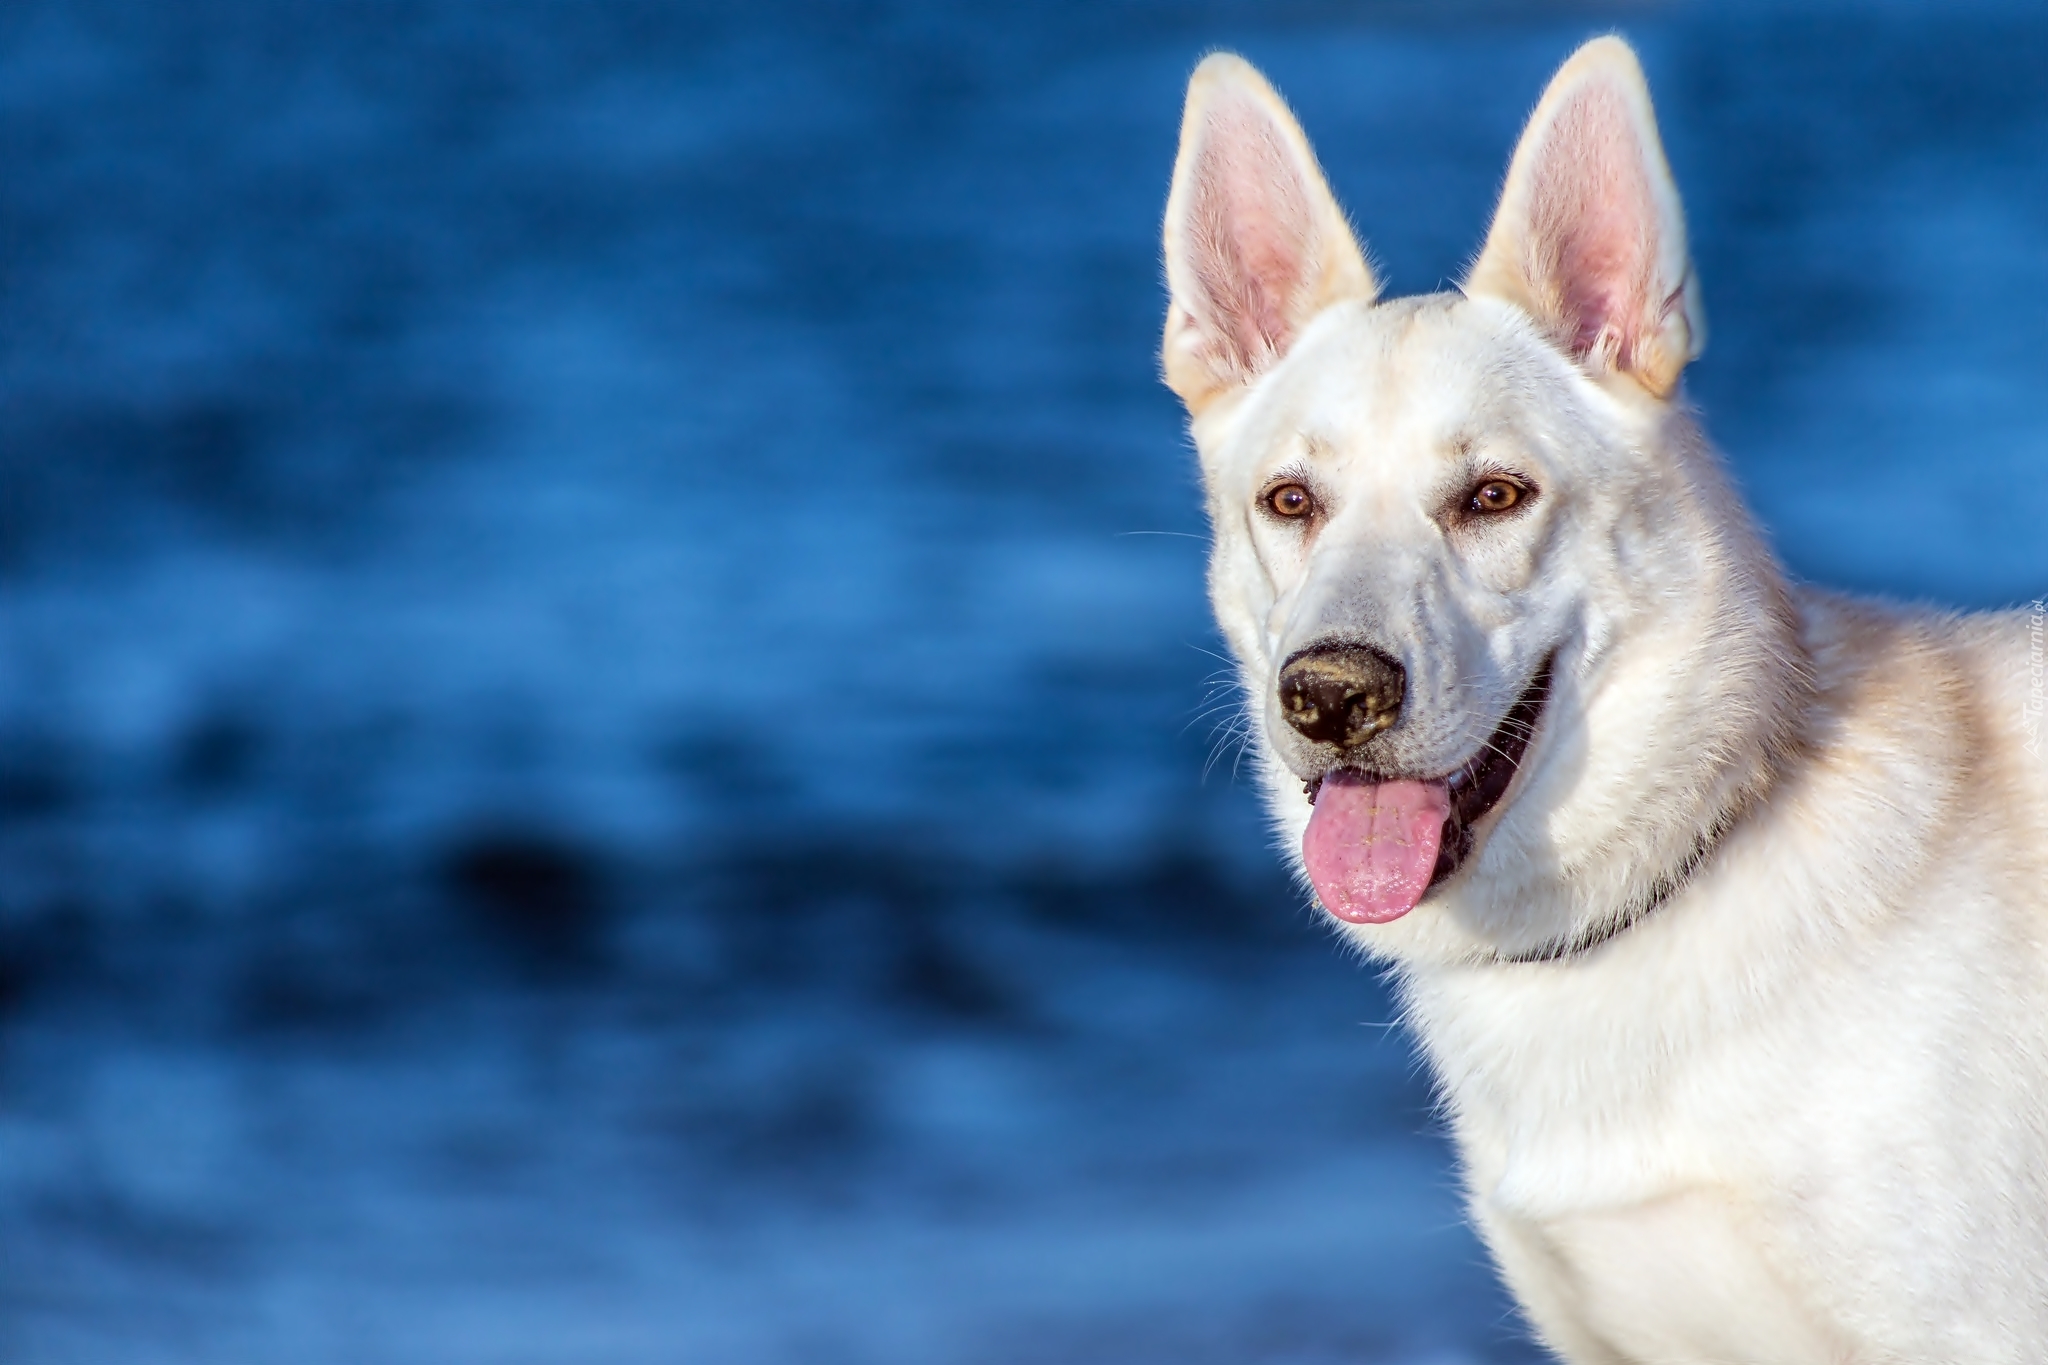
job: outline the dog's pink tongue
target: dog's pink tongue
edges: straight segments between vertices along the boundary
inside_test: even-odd
[[[1406,914],[1420,901],[1433,875],[1449,804],[1445,782],[1388,781],[1376,783],[1340,770],[1329,774],[1320,788],[1302,844],[1306,868],[1324,907],[1341,919],[1356,923],[1386,923]]]

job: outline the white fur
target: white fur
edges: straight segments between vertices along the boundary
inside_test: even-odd
[[[1211,598],[1242,668],[1274,821],[1296,859],[1310,810],[1302,785],[1328,765],[1281,720],[1275,675],[1292,652],[1333,637],[1374,643],[1406,666],[1408,697],[1374,762],[1417,775],[1446,774],[1476,752],[1546,658],[1556,659],[1550,700],[1515,781],[1460,871],[1392,924],[1342,926],[1360,949],[1391,964],[1438,1080],[1464,1162],[1473,1215],[1542,1336],[1571,1362],[2015,1362],[2048,1359],[2048,770],[2025,728],[2030,646],[2025,617],[1920,614],[1787,586],[1675,389],[1706,335],[1678,206],[1634,54],[1611,37],[1588,44],[1557,74],[1517,151],[1488,243],[1461,293],[1383,302],[1293,118],[1260,76],[1236,57],[1211,57],[1193,78],[1167,223],[1167,380],[1189,405],[1214,527]],[[1456,514],[1474,480],[1501,470],[1530,483],[1534,500],[1490,521]],[[1307,484],[1321,510],[1299,523],[1257,510],[1276,479]]]

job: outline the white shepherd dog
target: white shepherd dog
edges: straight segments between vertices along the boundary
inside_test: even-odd
[[[1442,1090],[1478,1225],[1545,1341],[1579,1363],[2048,1362],[2048,772],[2039,749],[2040,616],[1955,616],[1895,608],[1787,584],[1683,402],[1678,380],[1705,336],[1681,211],[1638,62],[1624,42],[1602,37],[1575,53],[1552,81],[1519,142],[1485,248],[1458,293],[1385,301],[1296,121],[1261,75],[1236,56],[1212,55],[1193,75],[1166,221],[1165,378],[1189,408],[1214,527],[1211,597],[1249,691],[1272,811],[1321,903],[1363,951],[1391,963]]]

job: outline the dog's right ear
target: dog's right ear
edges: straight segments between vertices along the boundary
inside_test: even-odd
[[[1374,297],[1376,283],[1296,121],[1270,85],[1250,64],[1232,54],[1216,53],[1201,62],[1190,82],[1163,236],[1170,301],[1161,357],[1166,381],[1195,415],[1221,394],[1246,383],[1281,357],[1313,315],[1338,299]]]

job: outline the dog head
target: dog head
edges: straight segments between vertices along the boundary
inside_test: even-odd
[[[1191,81],[1164,233],[1170,303],[1163,349],[1165,377],[1191,413],[1215,537],[1209,584],[1219,621],[1240,662],[1276,817],[1324,905],[1371,949],[1405,957],[1515,956],[1565,946],[1640,903],[1760,781],[1784,728],[1770,670],[1791,657],[1780,581],[1674,392],[1706,335],[1681,212],[1635,54],[1617,38],[1585,45],[1556,75],[1515,151],[1491,233],[1461,292],[1381,302],[1374,276],[1291,113],[1255,69],[1227,53],[1204,60]]]

